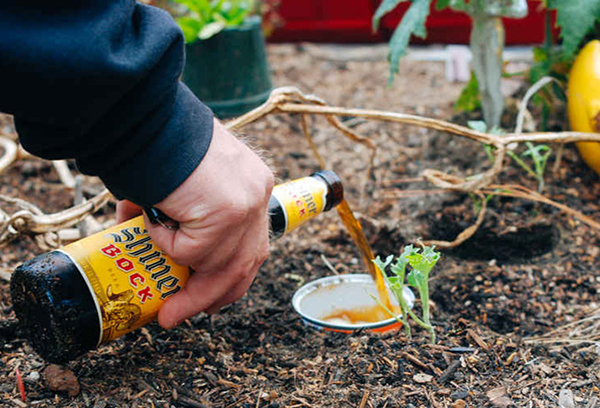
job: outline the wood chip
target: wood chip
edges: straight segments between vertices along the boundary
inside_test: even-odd
[[[413,380],[418,383],[422,384],[431,382],[433,380],[433,376],[428,374],[423,373],[419,373],[413,376]]]
[[[489,346],[481,337],[481,336],[471,329],[467,330],[468,335],[481,349],[485,350],[489,350]]]
[[[465,408],[467,405],[465,401],[461,399],[457,399],[451,406],[451,408]]]
[[[506,396],[506,389],[502,386],[491,389],[486,394],[490,401],[494,407],[502,408],[506,408],[513,404],[511,399]]]

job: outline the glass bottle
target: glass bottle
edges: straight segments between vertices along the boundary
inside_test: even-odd
[[[144,219],[140,216],[56,250],[38,256],[17,267],[11,276],[10,289],[14,309],[25,336],[36,352],[49,362],[63,363],[154,320],[162,303],[181,289],[189,278],[190,268],[176,264],[153,243],[144,226]],[[343,200],[343,186],[338,176],[333,171],[320,171],[309,176],[275,186],[269,204],[271,239],[278,238],[319,214],[332,208]],[[161,212],[153,212],[155,218]]]

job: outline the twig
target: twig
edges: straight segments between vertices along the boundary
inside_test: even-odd
[[[1,172],[16,160],[18,155],[18,149],[17,144],[13,141],[5,137],[0,137],[0,145],[4,151],[3,155],[0,159],[0,172]]]
[[[370,395],[370,390],[366,389],[365,390],[363,394],[359,408],[364,408],[366,405]]]
[[[560,82],[553,78],[548,76],[542,78],[530,87],[521,101],[516,121],[515,133],[519,135],[522,131],[524,115],[527,110],[527,105],[530,98],[542,88],[550,82],[554,81],[560,85]]]
[[[74,201],[75,205],[82,204],[85,200],[82,189],[83,177],[79,175],[75,177],[74,196]],[[87,227],[85,219],[76,224],[78,229],[81,237],[84,237],[88,235]]]
[[[477,218],[475,223],[467,228],[458,235],[454,241],[427,240],[423,241],[423,244],[429,246],[435,245],[439,248],[453,248],[461,244],[473,236],[477,230],[481,225],[484,219],[485,214],[487,207],[487,201],[483,194],[476,192],[475,194],[480,197],[481,201],[481,207],[478,213]]]
[[[440,376],[437,381],[437,383],[441,385],[443,384],[450,379],[450,376],[453,375],[456,370],[460,367],[461,363],[461,359],[459,358],[455,360],[444,370],[444,371]]]
[[[17,385],[21,398],[21,399],[25,404],[27,401],[26,394],[22,376],[18,367],[19,366],[15,367],[15,373]]]
[[[323,262],[324,262],[328,269],[330,269],[334,274],[339,275],[341,274],[336,270],[336,269],[328,260],[322,253],[320,256]]]
[[[255,407],[255,408],[259,408],[260,404],[261,397],[263,390],[262,388],[261,388],[258,393],[257,401]]]
[[[66,187],[71,188],[75,188],[75,179],[71,173],[65,160],[56,160],[52,162],[54,167],[58,174],[61,181]]]

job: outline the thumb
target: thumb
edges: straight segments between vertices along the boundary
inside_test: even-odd
[[[176,263],[180,263],[174,258],[175,237],[177,232],[176,222],[168,220],[164,214],[160,213],[164,219],[158,219],[154,216],[149,217],[148,213],[150,210],[145,208],[143,214],[145,226],[152,240],[161,250],[172,258]]]

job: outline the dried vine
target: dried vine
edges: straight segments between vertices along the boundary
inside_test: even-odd
[[[370,139],[359,134],[342,123],[338,117],[342,116],[401,123],[445,132],[456,136],[465,137],[493,147],[494,160],[492,166],[482,173],[466,178],[451,176],[437,170],[426,169],[421,176],[440,191],[453,191],[474,194],[482,198],[487,194],[503,195],[533,200],[557,207],[596,229],[600,229],[600,223],[568,207],[521,186],[493,184],[503,167],[507,145],[526,142],[539,143],[557,143],[562,144],[580,141],[600,142],[600,134],[574,132],[511,134],[501,136],[484,133],[445,121],[414,115],[373,110],[344,108],[329,106],[318,96],[304,94],[294,87],[282,87],[274,90],[266,103],[246,114],[226,123],[227,128],[237,129],[274,113],[297,114],[301,116],[303,132],[320,164],[324,163],[310,134],[307,117],[311,115],[324,116],[331,125],[352,141],[363,145],[370,150],[369,160],[366,176],[370,178],[377,150],[376,144]],[[22,234],[34,235],[42,248],[59,246],[61,236],[70,235],[73,240],[82,235],[68,229],[75,226],[107,203],[111,196],[106,189],[89,200],[56,213],[46,214],[34,205],[26,201],[0,195],[0,201],[16,206],[19,210],[10,215],[0,207],[0,248]],[[20,159],[31,156],[19,146],[14,137],[0,135],[0,146],[4,152],[0,159],[0,173]],[[440,247],[454,247],[471,237],[482,223],[486,207],[484,199],[475,223],[464,231],[453,241],[429,241]],[[75,184],[74,179],[64,162],[53,162],[64,185],[70,188]]]
[[[465,178],[449,175],[434,169],[423,170],[422,177],[441,191],[452,191],[475,194],[480,197],[489,194],[508,196],[540,202],[556,207],[592,227],[600,230],[600,223],[577,211],[522,186],[493,184],[502,170],[507,148],[520,143],[553,143],[564,144],[579,141],[589,141],[600,142],[600,134],[575,132],[533,133],[523,134],[519,132],[500,136],[481,132],[462,126],[444,121],[415,115],[362,109],[355,109],[327,106],[323,100],[313,95],[306,95],[294,87],[282,87],[273,91],[268,101],[260,107],[226,124],[232,130],[258,120],[271,113],[301,114],[302,118],[303,130],[320,165],[325,164],[310,137],[306,123],[306,115],[324,115],[332,125],[353,141],[363,144],[371,150],[367,175],[372,172],[377,148],[374,142],[345,127],[337,117],[342,116],[350,116],[417,126],[471,139],[493,148],[493,164],[489,169],[479,174]],[[458,246],[472,236],[481,224],[486,210],[486,200],[481,200],[482,204],[474,224],[463,231],[452,241],[423,241],[427,245],[434,244],[441,248],[448,248]]]

